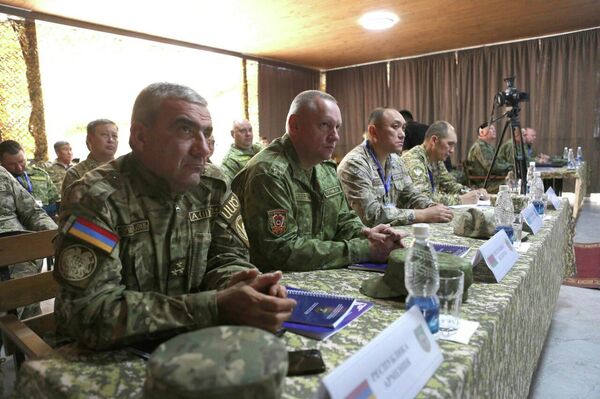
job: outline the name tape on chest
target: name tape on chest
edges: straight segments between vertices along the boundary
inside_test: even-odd
[[[189,218],[190,222],[195,222],[210,218],[215,215],[219,212],[221,208],[219,207],[211,207],[205,209],[192,211],[188,213]]]
[[[333,187],[328,188],[323,191],[325,197],[328,198],[342,193],[342,191],[341,187],[337,186],[333,186]]]
[[[148,232],[150,229],[150,224],[148,219],[139,221],[126,225],[121,225],[117,226],[116,231],[117,229],[117,234],[121,237],[130,237],[143,232]]]

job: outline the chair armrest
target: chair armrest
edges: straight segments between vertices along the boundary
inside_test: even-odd
[[[30,359],[35,359],[45,357],[53,353],[55,351],[24,323],[15,316],[11,314],[0,316],[0,330],[3,334],[3,336],[9,340],[21,351]]]

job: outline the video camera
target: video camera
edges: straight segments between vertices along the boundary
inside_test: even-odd
[[[518,91],[514,86],[515,77],[514,76],[503,79],[506,82],[507,88],[503,91],[498,92],[495,96],[494,100],[497,106],[516,107],[520,101],[529,101],[529,94],[525,92]]]

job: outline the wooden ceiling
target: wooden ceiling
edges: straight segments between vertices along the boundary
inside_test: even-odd
[[[54,16],[186,42],[323,70],[364,63],[526,38],[600,26],[600,0],[400,0],[182,0],[0,0],[0,4],[21,8],[45,15]],[[386,10],[396,12],[401,21],[388,31],[365,31],[356,21],[365,11]]]

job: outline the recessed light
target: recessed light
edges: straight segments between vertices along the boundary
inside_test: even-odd
[[[391,12],[385,11],[373,11],[364,14],[359,20],[359,22],[365,29],[372,30],[382,30],[390,28],[394,25],[399,21],[399,17],[395,14]]]

